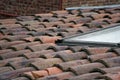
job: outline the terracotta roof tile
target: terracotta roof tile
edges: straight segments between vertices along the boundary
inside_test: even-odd
[[[114,52],[118,55],[120,56],[120,48],[113,48],[109,51]]]
[[[68,37],[72,35],[81,34],[91,31],[98,30],[100,30],[104,28],[115,26],[119,24],[120,24],[120,9],[119,7],[113,8],[109,7],[111,8],[104,8],[100,9],[92,8],[86,9],[68,10],[58,11],[54,11],[50,13],[42,14],[37,14],[29,16],[20,16],[16,18],[10,19],[1,19],[0,22],[0,76],[0,80],[108,80],[119,80],[119,68],[120,64],[119,61],[119,57],[120,53],[119,48],[108,47],[104,47],[82,46],[83,45],[75,46],[68,46],[56,45],[55,41],[64,37]]]
[[[70,67],[74,67],[74,66],[87,64],[89,63],[89,61],[85,59],[86,60],[74,60],[62,63],[56,64],[54,65],[56,66],[63,70],[63,71],[67,71]]]
[[[62,16],[67,15],[68,15],[68,11],[64,10],[62,11],[52,11],[51,13],[54,15],[64,15]]]
[[[68,13],[71,14],[76,15],[74,14],[79,14],[80,12],[80,10],[68,10]]]
[[[42,62],[40,61],[35,62],[31,63],[31,66],[35,67],[35,68],[40,70],[48,68],[53,66],[55,64],[64,62],[60,59],[58,58],[52,58],[50,59],[46,59],[43,61]]]
[[[120,18],[118,17],[110,19],[110,22],[113,23],[119,23],[120,22]]]
[[[88,23],[92,21],[92,19],[88,17],[84,18],[80,18],[69,21],[69,22],[77,24],[82,23]]]
[[[120,57],[112,57],[114,58],[110,58],[98,60],[98,61],[102,63],[107,67],[115,67],[120,66],[119,59],[120,61]]]
[[[85,12],[87,13],[78,14],[78,16],[87,17],[89,16],[99,14],[95,12]]]
[[[110,52],[111,53],[106,53],[93,55],[88,56],[88,59],[92,62],[93,62],[100,59],[109,58],[116,57],[118,56],[114,53]]]
[[[11,58],[3,60],[0,60],[0,67],[2,67],[6,65],[10,62],[13,62],[25,60],[27,59],[23,57],[14,57],[16,58]]]
[[[52,17],[54,15],[50,13],[46,13],[48,14],[37,14],[33,15],[36,17],[40,17],[43,18],[41,17],[45,18]]]
[[[28,78],[24,77],[17,77],[19,78],[10,79],[13,80],[30,80]]]
[[[31,37],[24,38],[21,40],[28,42],[33,42],[34,41],[36,37],[35,37],[29,36]]]
[[[94,69],[97,68],[105,68],[105,66],[103,64],[99,63],[90,63],[88,64],[81,65],[75,66],[70,68],[71,71],[78,75],[79,75],[83,74],[88,73]]]
[[[17,57],[22,54],[29,53],[32,51],[28,50],[19,50],[21,51],[16,51],[12,52],[14,51],[8,52],[7,52],[3,54],[0,55],[0,59],[5,59]]]
[[[29,67],[31,63],[38,61],[43,61],[45,59],[39,58],[35,58],[31,59],[25,60],[13,62],[10,62],[6,65],[10,66],[15,69],[19,69],[27,67]]]
[[[57,22],[53,22],[47,23],[49,22],[43,22],[39,24],[42,25],[46,28],[49,28],[54,26],[58,24],[62,24],[64,22],[59,21]]]
[[[32,36],[35,37],[33,36],[38,36],[45,35],[47,33],[44,31],[42,32],[34,32],[27,34]]]
[[[66,32],[61,32],[57,34],[57,36],[66,37],[77,34],[77,32],[68,32],[70,33]]]
[[[29,31],[35,30],[37,28],[38,29],[39,28],[43,29],[42,28],[44,29],[45,27],[42,25],[38,24],[35,24],[31,25],[21,27],[24,28],[28,30]]]
[[[55,45],[57,46],[52,46],[48,47],[48,50],[52,50],[56,51],[67,50],[68,48],[68,46],[59,46]]]
[[[18,20],[21,21],[30,21],[35,19],[35,17],[33,16],[20,16],[15,18]]]
[[[29,43],[30,42],[26,43],[15,45],[9,47],[9,49],[12,49],[17,51],[18,50],[24,50],[26,47],[33,46],[41,43],[39,42],[33,42]]]
[[[0,44],[0,49],[5,49],[13,45],[20,44],[24,43],[24,41],[14,41],[12,42],[7,42]]]
[[[53,75],[58,74],[64,72],[62,70],[56,67],[53,67],[45,69],[48,73],[49,75]]]
[[[21,25],[22,26],[29,26],[37,24],[41,23],[40,22],[32,20],[33,21],[23,21],[25,22],[21,21],[17,21],[16,23]]]
[[[14,19],[2,19],[1,21],[0,19],[0,24],[13,24],[18,20]]]
[[[53,50],[41,50],[43,51],[39,51],[27,53],[20,55],[27,58],[29,59],[32,58],[38,58],[45,54],[48,54],[54,52]]]
[[[0,25],[0,29],[11,29],[19,28],[23,27],[19,24],[3,24],[5,25]]]
[[[5,80],[10,79],[16,78],[24,72],[29,71],[35,70],[34,69],[30,67],[25,67],[27,68],[23,68],[21,69],[15,70],[8,72],[7,72],[0,74],[0,79],[2,80],[4,80],[7,79]]]
[[[53,75],[47,76],[43,78],[39,78],[36,80],[52,80],[50,79],[55,80],[53,79],[57,80],[55,79],[62,80],[67,79],[69,76],[69,78],[74,76],[74,74],[70,72],[63,72],[65,73],[61,73]]]
[[[48,36],[57,36],[59,34],[56,32],[49,32],[45,34]]]
[[[27,34],[26,35],[29,33],[31,33],[26,30],[27,29],[21,28],[17,28],[15,29],[5,29],[1,30],[1,33],[5,35],[20,35],[25,34],[23,35]],[[32,32],[32,31],[31,30],[31,32]]]
[[[40,44],[32,46],[28,46],[27,49],[31,49],[29,50],[36,52],[34,51],[39,51],[44,50],[51,46],[54,46],[56,44],[52,43],[46,43],[44,44]]]
[[[83,48],[80,46],[69,46],[68,49],[72,50],[74,52],[78,52]]]
[[[13,52],[13,50],[9,49],[3,49],[5,50],[0,50],[0,54],[8,53],[9,52]]]
[[[68,54],[60,53],[62,54],[57,54],[56,57],[58,57],[62,59],[63,61],[67,61],[78,60],[84,58],[88,57],[87,56],[87,54],[83,52],[75,52],[77,53]]]
[[[113,67],[109,68],[97,68],[92,71],[93,72],[99,72],[103,74],[112,73],[116,73],[120,72],[120,67]]]
[[[86,26],[90,28],[102,28],[102,25],[108,25],[108,23],[106,22],[102,22],[98,21],[100,22],[97,21],[95,22],[88,23],[83,25]]]
[[[102,75],[99,73],[88,73],[86,74],[85,74],[77,76],[67,79],[68,80],[95,80],[93,79],[98,80],[94,78],[96,78]]]
[[[33,80],[34,79],[43,77],[48,76],[48,72],[45,70],[42,70],[38,71],[26,72],[22,75],[24,75],[28,77]]]
[[[98,19],[103,18],[108,15],[110,14],[93,14],[95,15],[90,15],[91,18],[95,20]]]
[[[40,41],[42,43],[55,43],[56,39],[57,40],[61,38],[57,36],[55,37],[45,36],[42,36],[35,38],[35,41]]]
[[[13,68],[11,67],[1,67],[0,70],[0,74],[3,73],[8,72],[13,70]]]
[[[91,48],[89,47],[87,48],[83,48],[83,51],[87,52],[87,53],[92,55],[96,54],[100,54],[105,53],[111,48],[105,47],[97,47],[93,48],[95,47]]]
[[[114,80],[119,80],[120,78],[120,74],[118,73],[119,74],[115,73],[117,74],[107,74],[105,75],[100,77],[100,78],[104,79],[108,79],[111,80],[109,79]]]
[[[64,50],[62,51],[54,52],[41,55],[40,57],[48,59],[46,58],[53,58],[57,56],[57,54],[72,54],[72,51],[70,50]]]
[[[7,36],[2,39],[2,40],[13,41],[19,40],[25,38],[25,37],[29,37],[29,35],[18,35],[14,36]]]
[[[112,18],[120,17],[120,13],[117,13],[109,15],[109,16],[112,20]]]
[[[31,72],[24,72],[21,76],[28,78],[30,80],[31,79],[32,80],[36,79],[35,78]],[[41,72],[44,76],[46,74],[46,70],[43,74],[42,72],[42,70]]]

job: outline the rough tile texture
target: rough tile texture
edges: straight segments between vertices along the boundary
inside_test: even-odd
[[[1,19],[0,22],[0,80],[119,80],[120,78],[120,48],[106,47],[101,47],[79,46],[66,46],[68,45],[61,46],[56,44],[55,41],[62,38],[77,34],[80,34],[95,30],[99,30],[103,28],[109,27],[113,25],[120,25],[120,7],[115,7],[117,8],[89,9],[82,10],[62,11],[54,11],[50,13],[46,14],[36,14],[32,16],[21,16],[14,19]]]

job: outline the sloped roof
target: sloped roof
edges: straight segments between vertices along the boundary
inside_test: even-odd
[[[119,48],[105,47],[101,47],[79,46],[60,46],[56,44],[55,43],[56,40],[73,35],[78,34],[85,33],[90,31],[97,30],[115,25],[120,23],[120,7],[115,7],[115,8],[93,9],[70,10],[58,11],[52,11],[51,13],[45,14],[36,14],[32,16],[23,16],[17,17],[14,19],[1,19],[0,22],[0,60],[0,80],[93,80],[97,78],[99,78],[96,80],[119,80],[120,78],[120,50]]]

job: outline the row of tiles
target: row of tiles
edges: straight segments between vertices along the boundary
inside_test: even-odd
[[[1,25],[0,26],[0,79],[3,80],[65,80],[63,79],[70,80],[92,80],[98,78],[98,80],[119,80],[120,65],[119,60],[120,62],[120,50],[119,48],[103,47],[99,47],[77,46],[60,46],[56,44],[55,43],[56,40],[61,39],[64,37],[70,36],[74,34],[83,33],[94,30],[112,26],[117,25],[119,25],[120,19],[120,9],[118,6],[117,8],[101,9],[87,9],[83,10],[59,11],[54,11],[50,13],[46,14],[36,14],[33,16],[22,16],[18,17],[15,19],[8,19],[0,20]]]

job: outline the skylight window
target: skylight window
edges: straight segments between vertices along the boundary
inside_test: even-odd
[[[92,32],[86,33],[81,35],[77,35],[70,37],[66,38],[62,40],[62,44],[73,45],[81,45],[96,46],[113,46],[118,47],[120,42],[120,24],[118,25],[107,28],[101,29],[103,30],[99,30]]]
[[[92,6],[86,7],[88,6],[84,7],[70,7],[65,9],[67,10],[71,10],[84,9],[101,9],[105,8],[103,9],[107,8],[111,8],[120,7],[120,5],[107,5],[105,6]]]

